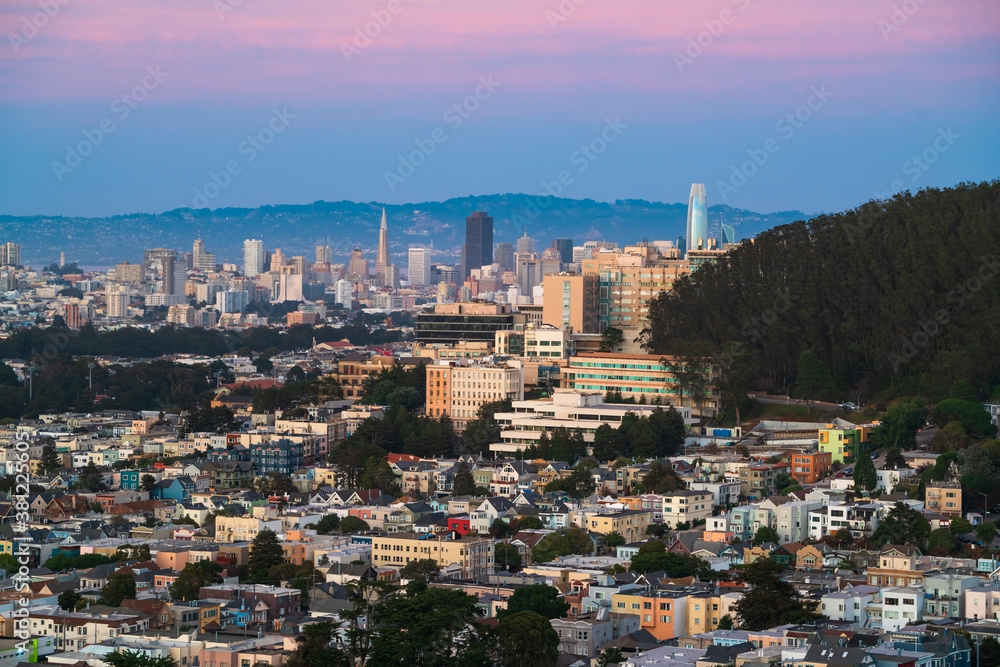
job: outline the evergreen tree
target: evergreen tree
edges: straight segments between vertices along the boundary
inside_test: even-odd
[[[860,456],[855,465],[853,476],[856,490],[873,491],[878,485],[877,474],[872,459],[867,456]]]
[[[796,395],[811,400],[819,399],[829,394],[834,388],[833,376],[826,365],[813,350],[807,349],[802,352],[799,357],[796,370],[795,385]]]
[[[780,625],[804,623],[816,620],[820,616],[813,611],[817,603],[800,601],[794,586],[782,578],[783,568],[770,557],[757,560],[740,572],[739,580],[746,586],[743,597],[733,606],[741,629],[753,631],[769,629]]]
[[[550,667],[555,665],[558,655],[559,637],[546,617],[532,611],[524,611],[508,616],[501,620],[495,631],[498,646],[499,664],[505,667]]]
[[[251,580],[261,581],[267,579],[271,567],[284,563],[283,550],[275,532],[269,529],[262,529],[252,541],[247,566],[247,572]]]
[[[55,440],[51,438],[46,438],[45,444],[43,445],[40,463],[43,470],[46,474],[57,472],[62,466],[62,460],[57,450]]]
[[[101,591],[101,595],[98,601],[99,604],[115,607],[119,606],[124,599],[134,599],[136,592],[135,580],[131,574],[123,572],[116,572],[108,577],[106,585]]]

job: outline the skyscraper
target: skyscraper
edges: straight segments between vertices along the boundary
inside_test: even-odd
[[[518,254],[525,253],[534,253],[534,244],[533,239],[529,238],[527,232],[527,228],[525,225],[524,233],[522,237],[517,240],[516,247],[516,251]]]
[[[708,219],[706,186],[696,183],[691,185],[687,222],[687,234],[686,241],[687,251],[708,247]]]
[[[7,266],[17,266],[21,264],[20,257],[20,245],[12,242],[7,242],[7,243],[0,245],[0,265]]]
[[[468,277],[472,269],[493,263],[493,219],[485,212],[477,211],[466,218],[466,238],[462,258],[462,280]]]
[[[106,309],[108,318],[122,318],[127,317],[130,298],[130,288],[127,286],[112,284],[106,285]]]
[[[316,254],[316,263],[332,263],[332,254],[329,245],[317,244],[315,248]]]
[[[248,239],[244,241],[244,275],[247,277],[255,277],[264,272],[265,257],[264,248],[262,240]]]
[[[721,241],[723,245],[728,244],[735,244],[735,235],[734,228],[731,226],[723,223],[721,226]]]
[[[409,282],[413,285],[426,285],[430,284],[431,262],[431,250],[428,248],[416,247],[410,247],[408,257],[408,274]]]
[[[499,266],[500,273],[514,270],[514,248],[512,244],[506,243],[500,243],[496,245],[495,257],[495,261]]]
[[[566,238],[558,238],[553,240],[552,244],[552,248],[556,249],[559,253],[561,263],[568,264],[573,262],[573,240]]]
[[[391,277],[387,277],[387,268],[391,266],[391,260],[389,254],[389,246],[387,225],[385,209],[383,206],[376,262],[376,276],[383,285],[391,287],[396,287],[391,282]]]
[[[359,248],[355,248],[351,255],[348,266],[348,274],[355,280],[363,281],[368,279],[369,269],[368,260],[364,259],[363,251]]]

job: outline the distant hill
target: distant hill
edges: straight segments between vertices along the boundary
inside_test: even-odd
[[[145,248],[165,247],[189,250],[199,232],[209,252],[215,252],[220,261],[242,261],[242,244],[245,238],[263,238],[267,249],[281,248],[286,255],[304,255],[312,261],[316,242],[330,245],[336,258],[345,259],[356,246],[375,256],[382,204],[318,201],[312,204],[267,206],[256,208],[180,209],[157,214],[140,213],[103,218],[29,216],[0,216],[0,240],[21,243],[23,262],[38,266],[56,261],[64,250],[68,262],[104,266],[123,261],[141,262]],[[494,242],[512,242],[523,234],[525,222],[538,247],[547,247],[554,237],[572,238],[577,246],[588,240],[607,240],[625,244],[643,240],[674,240],[685,231],[687,205],[622,199],[613,203],[568,199],[544,199],[524,194],[500,194],[394,206],[386,204],[392,253],[403,267],[408,246],[434,244],[436,261],[456,261],[464,238],[464,219],[471,211],[486,210],[494,219]],[[748,238],[775,226],[813,217],[794,210],[767,214],[714,205],[709,210],[710,231],[717,237],[720,220],[734,227],[737,238]]]

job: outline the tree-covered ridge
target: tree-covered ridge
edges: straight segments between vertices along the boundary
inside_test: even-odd
[[[924,395],[936,401],[956,380],[968,380],[982,397],[1000,381],[1000,244],[1000,181],[899,194],[889,201],[871,201],[857,209],[778,227],[763,233],[718,261],[675,283],[673,292],[660,294],[651,305],[650,321],[642,339],[651,353],[715,356],[736,344],[750,349],[748,364],[756,386],[781,394],[793,384],[802,354],[815,355],[833,373],[829,398],[848,388],[858,388],[866,395]]]

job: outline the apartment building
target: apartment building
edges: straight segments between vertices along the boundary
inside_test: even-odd
[[[640,628],[649,631],[659,642],[688,635],[688,599],[690,592],[682,590],[680,591],[660,591],[617,593],[612,596],[612,610],[617,613],[638,615],[640,623]]]
[[[216,521],[216,540],[227,543],[252,541],[260,531],[268,529],[277,533],[281,531],[281,522],[278,518],[267,520],[255,517],[233,517],[217,516]]]
[[[704,520],[712,516],[713,504],[713,497],[711,493],[706,491],[686,490],[681,490],[663,494],[663,525],[669,529],[675,529],[679,524],[686,523],[689,527],[693,527],[695,521]]]
[[[604,647],[615,639],[631,634],[639,629],[639,617],[635,615],[608,613],[605,608],[594,612],[566,618],[552,619],[551,624],[559,638],[558,650],[562,653],[589,658],[596,658]]]
[[[796,453],[788,455],[791,471],[790,476],[798,483],[803,485],[816,483],[825,477],[832,468],[832,454],[828,452]]]
[[[653,523],[653,515],[652,511],[632,510],[626,510],[609,514],[598,514],[592,515],[586,520],[589,530],[606,536],[612,533],[617,533],[625,538],[626,543],[636,542],[646,538],[646,528]]]
[[[621,329],[633,338],[648,320],[650,302],[660,293],[672,289],[674,282],[691,271],[687,262],[676,260],[659,260],[657,251],[651,246],[628,247],[622,252],[598,252],[593,258],[580,261],[583,275],[596,275],[598,279],[598,326],[602,329],[611,326]]]
[[[517,366],[493,364],[457,365],[450,363],[436,363],[428,366],[426,377],[426,412],[428,416],[439,418],[446,415],[452,419],[456,431],[461,432],[467,423],[475,419],[481,407],[485,404],[506,400],[519,401],[524,397],[523,369]]]
[[[740,471],[740,491],[742,496],[751,500],[763,499],[776,493],[776,481],[779,474],[787,470],[787,466],[779,465],[760,464],[743,467]]]
[[[651,404],[659,399],[660,404],[691,407],[695,413],[707,416],[715,415],[720,404],[721,395],[715,382],[718,378],[719,371],[717,367],[707,365],[703,370],[707,384],[704,395],[697,396],[689,389],[682,388],[675,377],[662,362],[664,357],[658,355],[636,354],[615,354],[599,352],[581,352],[571,357],[562,374],[567,387],[580,390],[598,391],[604,394],[608,392],[621,392],[623,397],[631,397]]]
[[[459,566],[461,579],[470,579],[493,574],[493,541],[491,537],[461,536],[454,534],[443,535],[419,534],[407,532],[381,536],[373,536],[372,541],[372,564],[376,567],[395,567],[400,569],[413,560],[431,559],[436,561],[442,569],[454,565]]]
[[[363,386],[368,377],[379,374],[384,370],[391,368],[397,361],[395,357],[387,356],[378,356],[368,357],[360,353],[355,352],[347,355],[338,362],[337,379],[343,389],[345,398],[360,398],[363,394]]]
[[[948,481],[932,481],[927,484],[925,490],[925,505],[926,509],[950,516],[962,516],[962,488],[960,483]]]
[[[824,616],[832,620],[854,622],[862,622],[866,620],[867,607],[875,600],[880,589],[875,586],[861,585],[863,586],[852,586],[842,590],[830,592],[823,596],[818,611]]]

